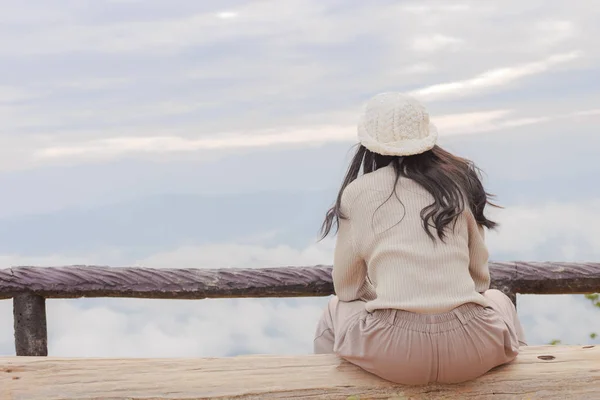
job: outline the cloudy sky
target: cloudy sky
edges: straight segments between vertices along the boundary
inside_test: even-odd
[[[462,2],[317,0],[194,1],[190,0],[0,1],[0,234],[0,266],[86,264],[209,268],[331,264],[333,241],[316,243],[316,234],[325,210],[332,201],[355,138],[357,113],[364,100],[381,91],[404,91],[419,97],[429,108],[445,147],[478,163],[486,171],[486,184],[506,209],[496,213],[502,229],[487,236],[493,260],[600,261],[600,187],[595,183],[600,172],[598,126],[600,122],[600,4],[594,0],[466,1]],[[50,354],[64,356],[217,356],[251,353],[310,353],[314,327],[327,298],[185,301],[106,299],[48,301]],[[579,296],[519,296],[519,311],[531,344],[541,344],[557,338],[567,343],[590,343],[589,332],[600,332],[600,312]],[[0,354],[13,354],[11,302],[0,300]]]

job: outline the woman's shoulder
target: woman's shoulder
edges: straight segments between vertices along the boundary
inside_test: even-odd
[[[392,188],[396,179],[396,175],[392,166],[386,166],[378,170],[358,177],[345,188],[342,197],[342,202],[347,205],[351,205],[359,197],[363,194],[370,192],[389,192]]]
[[[342,202],[349,206],[355,202],[361,195],[370,194],[373,199],[379,198],[378,193],[384,198],[388,198],[395,185],[399,185],[397,194],[404,197],[409,196],[416,196],[423,199],[430,204],[432,200],[432,196],[425,188],[415,181],[406,177],[401,177],[397,178],[396,172],[392,166],[387,166],[376,171],[360,176],[352,182],[346,187],[342,196]]]

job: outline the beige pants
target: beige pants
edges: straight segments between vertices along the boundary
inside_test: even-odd
[[[520,344],[526,345],[522,329],[514,306],[508,297],[498,290],[488,290],[484,294],[492,307],[486,308],[473,303],[465,304],[447,313],[430,315],[390,309],[367,313],[363,301],[339,302],[336,296],[332,298],[318,325],[314,345],[315,353],[334,353],[372,373],[390,381],[402,384],[426,384],[431,382],[454,383],[470,380],[482,375],[494,367],[511,361],[517,356]]]

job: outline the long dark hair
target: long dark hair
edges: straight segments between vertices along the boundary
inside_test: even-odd
[[[409,156],[384,156],[371,152],[363,146],[359,145],[349,167],[334,205],[328,211],[321,228],[321,239],[329,235],[334,227],[337,229],[340,219],[346,219],[341,210],[341,200],[344,189],[362,173],[366,174],[392,164],[396,174],[396,181],[388,200],[394,195],[398,196],[396,190],[399,179],[403,177],[413,180],[426,189],[434,197],[434,202],[421,210],[422,226],[431,239],[436,240],[430,228],[435,228],[435,232],[440,240],[444,241],[446,234],[446,228],[452,223],[456,223],[457,218],[464,210],[467,202],[478,224],[490,229],[496,228],[497,223],[488,219],[484,214],[484,210],[487,205],[498,207],[489,200],[494,196],[485,191],[481,181],[481,171],[469,160],[454,155],[436,145],[430,150],[421,154]]]

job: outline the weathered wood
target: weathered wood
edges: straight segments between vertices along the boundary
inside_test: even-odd
[[[118,268],[91,266],[72,266],[51,268],[29,267],[16,267],[8,269],[0,269],[0,298],[9,298],[21,293],[29,292],[48,298],[107,297],[162,298],[192,299],[238,297],[281,297],[324,296],[334,293],[331,278],[331,267],[326,266],[255,269],[174,269]],[[490,263],[490,271],[492,278],[492,287],[501,289],[506,293],[560,294],[589,293],[600,291],[600,263],[535,263],[514,262],[510,263]]]
[[[517,294],[511,287],[505,286],[502,286],[498,287],[494,287],[498,289],[499,289],[510,299],[513,304],[517,307]],[[493,287],[496,285],[492,285]]]
[[[442,399],[596,399],[600,391],[600,346],[555,347],[554,346],[524,348],[515,362],[495,369],[477,380],[457,385],[399,386],[377,378],[344,361],[330,355],[308,356],[251,356],[217,359],[66,359],[44,358],[0,358],[0,397],[10,399],[46,400],[59,399],[228,399]]]
[[[16,355],[21,356],[47,356],[48,352],[47,347],[47,328],[45,302],[45,298],[40,296],[29,293],[22,293],[15,296],[13,300],[14,331]]]
[[[580,294],[600,291],[600,263],[576,263],[554,262],[512,262],[514,263],[501,263],[505,266],[504,271],[512,264],[515,271],[514,276],[505,275],[501,278],[499,273],[501,269],[492,268],[500,263],[491,263],[491,269],[492,279],[498,283],[502,281],[516,293],[525,294]]]
[[[307,268],[231,269],[161,269],[139,268],[120,268],[89,266],[73,266],[69,267],[42,268],[38,267],[17,267],[6,270],[0,270],[0,298],[11,297],[15,294],[28,291],[49,298],[110,297],[184,299],[224,298],[243,297],[280,297],[325,296],[332,293],[331,268],[319,266]]]

